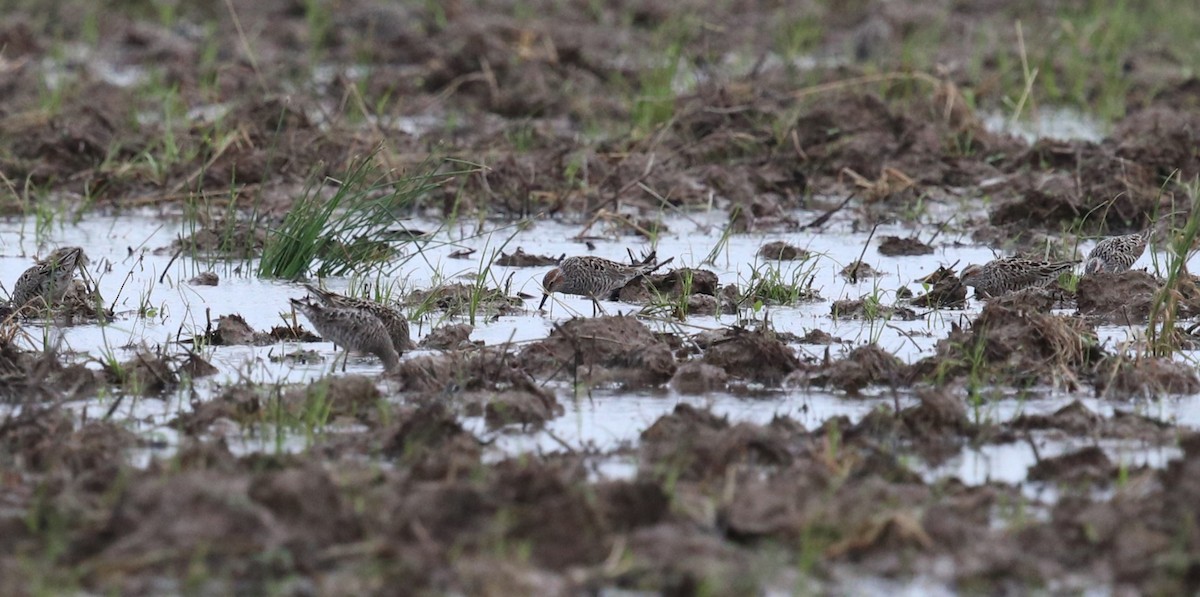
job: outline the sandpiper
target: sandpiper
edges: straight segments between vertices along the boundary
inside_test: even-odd
[[[661,262],[655,262],[655,255],[652,251],[640,264],[625,264],[594,256],[574,256],[563,259],[556,268],[549,271],[545,276],[542,283],[544,291],[539,310],[543,308],[552,293],[557,292],[589,297],[593,303],[593,316],[600,311],[598,300],[602,298],[609,299],[611,295],[635,279],[648,274],[671,262],[673,257]]]
[[[1101,240],[1097,244],[1089,253],[1084,265],[1084,271],[1085,275],[1103,272],[1110,273],[1119,273],[1129,270],[1133,265],[1144,253],[1148,244],[1152,229],[1148,227],[1142,232],[1106,238]]]
[[[1008,257],[994,260],[983,265],[970,265],[962,271],[961,280],[963,285],[974,287],[977,293],[986,296],[997,296],[1029,288],[1043,288],[1054,283],[1062,273],[1070,271],[1078,261],[1037,261],[1016,257]]]
[[[17,309],[29,306],[37,309],[52,307],[61,302],[65,294],[71,289],[73,276],[77,268],[85,266],[89,261],[80,247],[67,247],[57,249],[44,259],[26,270],[18,279],[14,286],[10,304]]]
[[[366,310],[350,308],[332,307],[302,299],[290,299],[292,306],[305,315],[319,334],[325,339],[332,342],[346,351],[355,351],[373,354],[383,361],[386,371],[394,371],[400,364],[399,356],[385,327],[379,319]],[[343,360],[343,371],[346,364]]]
[[[323,304],[327,307],[338,308],[359,309],[370,313],[382,322],[390,337],[397,352],[401,353],[414,347],[410,334],[409,323],[403,314],[395,308],[370,300],[346,296],[322,289],[310,284],[305,284],[305,288]]]

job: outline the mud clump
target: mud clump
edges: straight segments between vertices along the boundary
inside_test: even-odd
[[[433,330],[420,341],[420,348],[448,351],[457,350],[463,350],[477,346],[470,341],[470,336],[474,329],[470,324],[461,323],[443,325]]]
[[[1116,156],[1111,147],[1082,141],[1063,141],[1044,139],[1039,141],[1016,161],[1036,170],[1018,181],[1018,187],[1012,190],[1016,198],[998,202],[989,214],[990,222],[998,226],[1055,229],[1063,222],[1073,222],[1090,213],[1102,214],[1086,220],[1092,231],[1126,232],[1138,230],[1149,224],[1147,215],[1158,211],[1160,195],[1155,172],[1147,166]]]
[[[519,360],[499,347],[486,349],[450,352],[442,355],[424,356],[404,360],[396,374],[405,390],[428,397],[441,399],[462,392],[471,393],[475,392],[490,393],[517,390],[549,395],[548,391],[538,385],[526,370],[520,366]]]
[[[417,290],[406,296],[403,303],[406,307],[430,306],[445,311],[449,316],[464,313],[473,308],[498,315],[519,313],[524,305],[524,301],[517,297],[509,296],[499,289],[485,289],[481,291],[470,285],[457,283],[444,285],[426,290]]]
[[[1131,113],[1116,125],[1112,137],[1117,144],[1116,155],[1136,163],[1151,167],[1158,176],[1165,179],[1174,175],[1186,181],[1200,174],[1200,157],[1194,149],[1200,145],[1200,118],[1197,114],[1194,106],[1189,111],[1172,107],[1154,106]]]
[[[1165,394],[1180,395],[1190,395],[1200,392],[1200,379],[1192,366],[1164,358],[1151,357],[1136,359],[1126,359],[1118,357],[1111,357],[1100,362],[1097,366],[1093,382],[1097,395],[1119,398],[1144,397],[1149,398]]]
[[[383,433],[381,453],[395,459],[420,479],[446,479],[468,474],[479,465],[482,449],[479,440],[464,429],[454,416],[442,403],[430,403],[403,415],[398,423]]]
[[[797,342],[802,344],[819,345],[830,345],[844,342],[842,339],[835,337],[824,331],[817,328],[813,328],[807,332],[804,336],[798,338]]]
[[[1084,276],[1079,280],[1076,291],[1077,314],[1096,318],[1101,321],[1117,324],[1134,324],[1144,322],[1148,316],[1156,296],[1161,287],[1160,281],[1144,271],[1131,270],[1121,273],[1099,273]]]
[[[231,421],[241,425],[258,423],[264,415],[266,402],[263,396],[253,388],[246,385],[235,385],[227,388],[218,396],[210,400],[193,403],[191,412],[182,412],[167,424],[171,427],[194,435],[207,431],[216,421]]]
[[[772,241],[760,247],[757,255],[763,259],[783,261],[800,260],[806,259],[811,255],[808,251],[782,241]]]
[[[879,277],[885,275],[871,266],[861,261],[856,260],[843,268],[838,274],[853,283],[857,283],[860,279]]]
[[[1028,469],[1028,478],[1033,481],[1051,481],[1062,484],[1076,484],[1087,481],[1094,482],[1106,482],[1116,478],[1117,468],[1100,447],[1090,446],[1061,456],[1042,459]]]
[[[670,382],[672,389],[681,394],[702,395],[713,393],[725,389],[728,380],[728,376],[724,369],[703,362],[688,362],[679,366]]]
[[[885,256],[916,256],[934,254],[934,248],[914,237],[906,237],[886,236],[882,238],[878,248],[879,253]]]
[[[208,255],[217,255],[233,259],[249,259],[260,255],[266,241],[267,233],[265,227],[246,222],[239,221],[228,224],[216,223],[209,227],[198,230],[189,236],[177,239],[169,249],[156,250],[157,253],[171,253],[180,252],[190,254],[196,253]]]
[[[507,391],[491,397],[484,406],[483,413],[484,419],[489,428],[494,429],[513,424],[539,426],[563,413],[564,409],[553,396],[520,391]]]
[[[884,384],[894,386],[907,378],[908,367],[896,357],[874,344],[854,348],[845,358],[834,361],[823,366],[815,372],[807,372],[798,374],[812,385],[837,387],[850,394],[856,394],[869,385]]]
[[[195,286],[217,286],[219,283],[219,278],[217,274],[211,271],[205,271],[192,278],[188,281],[189,284]]]
[[[216,329],[210,327],[201,338],[201,342],[217,346],[225,346],[246,345],[259,346],[272,344],[277,340],[270,335],[254,330],[241,315],[236,314],[218,316]]]
[[[679,479],[693,481],[709,481],[721,478],[732,464],[739,463],[763,467],[787,466],[794,459],[788,448],[788,439],[796,430],[793,423],[782,419],[766,426],[745,423],[730,424],[727,419],[719,417],[706,410],[700,410],[685,403],[677,405],[672,413],[661,417],[641,433],[639,465],[639,478],[655,479],[674,471],[679,474]]]
[[[130,360],[115,366],[106,366],[105,370],[110,382],[142,395],[149,396],[159,394],[175,386],[179,381],[176,366],[169,358],[143,351],[138,353]]]
[[[916,311],[902,305],[894,305],[890,306],[881,304],[875,296],[865,296],[858,299],[843,299],[834,301],[831,307],[831,316],[835,319],[860,319],[864,320],[891,319],[911,320],[917,317]]]
[[[1026,309],[1003,302],[989,302],[967,331],[956,329],[946,338],[938,342],[935,356],[925,358],[913,366],[917,375],[927,378],[936,372],[940,375],[966,375],[976,363],[984,369],[975,373],[986,373],[993,384],[1017,385],[1065,381],[1072,385],[1104,356],[1103,350],[1099,347],[1094,329],[1080,318],[1049,314],[1039,309]]]
[[[687,292],[689,298],[699,296],[717,296],[721,288],[716,274],[713,271],[687,268],[679,268],[665,273],[649,275],[631,282],[617,292],[617,298],[622,302],[641,304],[649,302],[655,293],[676,299]],[[697,307],[703,312],[711,309],[698,304],[704,299],[697,299]]]
[[[382,396],[374,381],[362,375],[340,375],[327,377],[312,382],[305,387],[286,391],[281,398],[281,403],[289,410],[299,416],[310,409],[324,409],[332,416],[348,416],[355,417],[362,421],[366,421],[376,416]]]
[[[1050,313],[1059,302],[1059,294],[1054,288],[1027,288],[1018,291],[1005,294],[995,297],[985,297],[989,304],[1001,308],[1025,312]]]
[[[614,383],[627,387],[656,386],[667,382],[675,372],[676,367],[674,357],[669,346],[633,317],[623,316],[609,316],[589,319],[573,319],[556,326],[547,339],[531,344],[521,351],[517,359],[522,369],[539,378],[578,379],[588,380],[592,383]]]
[[[792,372],[800,368],[800,364],[793,351],[771,333],[762,330],[753,331],[737,328],[727,328],[718,332],[716,336],[707,339],[704,348],[703,363],[722,369],[731,377],[769,385],[777,385]]]
[[[930,308],[962,308],[966,306],[967,289],[956,275],[950,274],[939,278],[927,292],[910,300],[911,305]]]
[[[525,253],[523,247],[518,247],[512,254],[503,253],[496,259],[495,264],[500,266],[509,267],[531,267],[554,266],[558,264],[564,256],[554,257],[537,255],[533,255]]]

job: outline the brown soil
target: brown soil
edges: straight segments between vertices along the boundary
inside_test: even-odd
[[[725,329],[716,336],[705,339],[701,344],[704,349],[703,363],[722,369],[732,377],[770,385],[778,385],[786,376],[800,367],[800,363],[792,350],[770,333],[765,331],[752,331],[741,329]]]
[[[809,258],[809,252],[801,248],[789,244],[783,241],[773,241],[763,245],[758,252],[758,256],[767,260],[800,260]]]
[[[553,378],[569,380],[580,380],[595,384],[615,383],[628,387],[637,387],[662,384],[669,380],[675,372],[676,366],[674,357],[670,349],[635,318],[624,316],[614,316],[589,319],[573,319],[558,325],[547,339],[529,345],[520,352],[518,359],[522,369],[541,379]]]
[[[1004,379],[1016,383],[1058,383],[1075,384],[1080,376],[1090,371],[1105,353],[1097,344],[1094,329],[1082,319],[1049,314],[1044,302],[1031,307],[1027,293],[1018,293],[987,304],[968,330],[956,330],[938,343],[936,356],[923,359],[914,366],[920,377],[965,376],[976,361],[989,379]]]
[[[916,238],[910,237],[903,238],[892,236],[886,236],[881,238],[878,248],[879,253],[885,256],[903,256],[928,255],[934,253],[934,248]]]

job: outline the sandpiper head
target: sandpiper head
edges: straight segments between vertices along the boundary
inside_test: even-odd
[[[87,256],[80,247],[64,247],[55,250],[43,260],[43,263],[57,269],[73,269],[78,266],[86,266],[88,262]]]
[[[963,285],[968,286],[975,286],[983,273],[983,266],[972,264],[963,269],[960,275],[960,279]]]
[[[294,308],[302,313],[307,317],[312,313],[320,309],[318,305],[309,301],[308,297],[301,299],[293,298],[289,299],[291,304]]]
[[[1085,275],[1091,275],[1096,274],[1102,271],[1104,266],[1104,262],[1101,258],[1093,257],[1087,260],[1084,265],[1084,271]]]
[[[561,287],[564,282],[564,276],[560,268],[554,268],[545,275],[542,282],[543,290],[543,296],[542,300],[539,304],[539,310],[542,309],[552,293],[557,291]]]

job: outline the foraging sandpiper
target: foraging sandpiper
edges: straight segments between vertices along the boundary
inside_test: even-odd
[[[355,309],[366,311],[378,318],[384,326],[392,340],[394,348],[401,354],[406,350],[410,350],[415,346],[411,340],[409,324],[405,317],[399,310],[384,304],[369,300],[341,295],[330,291],[321,289],[311,284],[304,284],[305,288],[323,304],[327,307]]]
[[[73,276],[76,269],[87,265],[88,259],[80,247],[64,247],[56,250],[33,266],[27,269],[18,279],[14,286],[10,303],[16,310],[30,305],[37,309],[52,307],[61,302],[65,294],[71,289]]]
[[[346,351],[355,351],[373,354],[382,360],[388,372],[396,370],[400,364],[399,355],[385,326],[376,316],[363,309],[332,307],[302,299],[289,299],[292,305],[307,317],[318,333],[325,339],[332,342]],[[343,371],[346,364],[343,360]]]
[[[543,297],[539,305],[540,311],[553,292],[585,296],[593,301],[593,316],[600,311],[598,300],[602,298],[606,299],[632,281],[650,273],[671,262],[673,257],[661,262],[655,262],[655,253],[651,252],[640,264],[625,264],[594,256],[574,256],[563,259],[558,266],[547,273],[543,280]]]
[[[1142,232],[1105,238],[1099,241],[1095,247],[1090,251],[1085,261],[1084,270],[1085,275],[1103,272],[1108,273],[1120,273],[1131,269],[1134,263],[1142,256],[1146,249],[1153,229],[1149,227]]]
[[[961,278],[962,285],[974,287],[977,293],[986,296],[997,296],[1029,288],[1043,288],[1054,283],[1062,273],[1070,271],[1078,261],[1037,261],[1016,257],[1008,257],[994,260],[983,265],[970,265],[962,271]]]

